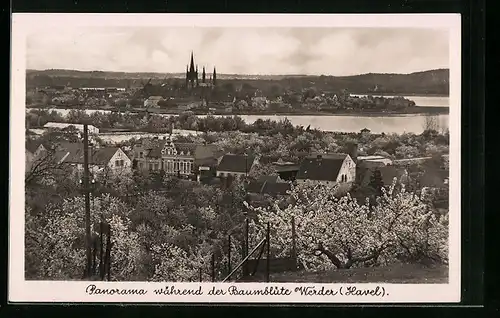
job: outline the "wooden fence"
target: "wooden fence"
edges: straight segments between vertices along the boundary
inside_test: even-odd
[[[92,237],[92,265],[91,270],[90,277],[95,280],[106,280],[111,281],[111,252],[113,245],[111,240],[112,234],[112,230],[110,224],[104,222],[100,222],[98,228],[99,234]]]
[[[254,277],[265,277],[265,281],[269,282],[270,273],[278,273],[298,270],[296,243],[295,221],[292,217],[292,249],[290,257],[272,258],[270,254],[271,235],[270,224],[268,223],[264,239],[260,240],[258,244],[251,248],[249,242],[249,222],[247,218],[245,228],[245,235],[242,243],[242,261],[233,268],[231,265],[232,258],[231,253],[231,241],[232,237],[228,235],[227,252],[228,263],[226,268],[218,269],[227,273],[226,277],[221,281],[255,281]],[[215,254],[212,254],[210,265],[211,279],[214,283],[216,280],[216,273]],[[202,269],[199,270],[200,281],[202,281]],[[238,278],[237,271],[242,270]]]

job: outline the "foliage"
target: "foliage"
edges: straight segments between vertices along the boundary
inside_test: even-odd
[[[378,196],[382,196],[383,194],[382,189],[383,191],[384,184],[383,182],[381,173],[379,169],[375,169],[370,177],[370,180],[369,187],[373,189],[375,194]]]
[[[82,196],[66,199],[59,205],[48,205],[43,213],[32,215],[30,209],[26,208],[26,243],[27,273],[30,278],[55,279],[80,279],[84,272],[85,263],[84,204]],[[139,267],[141,254],[139,248],[137,235],[129,230],[130,221],[128,215],[127,207],[120,201],[107,195],[102,197],[93,199],[92,210],[91,228],[93,237],[98,235],[97,228],[102,216],[103,220],[111,225],[112,233],[113,254],[111,268],[112,280],[133,279]]]

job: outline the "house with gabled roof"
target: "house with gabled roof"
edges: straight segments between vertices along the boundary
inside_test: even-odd
[[[263,176],[258,179],[251,182],[247,186],[247,192],[253,194],[257,194],[273,196],[280,195],[286,195],[287,191],[291,190],[291,183],[280,180],[278,176]]]
[[[304,158],[300,164],[298,173],[295,180],[299,183],[308,181],[320,184],[351,184],[355,181],[356,175],[356,164],[352,158],[347,154],[333,153],[335,154],[318,154]]]
[[[235,177],[248,176],[255,165],[258,164],[258,157],[253,155],[247,155],[225,154],[221,159],[218,165],[217,170],[217,177],[226,177],[230,176]]]
[[[43,152],[47,150],[46,148],[41,141],[35,140],[27,140],[25,144],[26,161],[27,165],[28,165],[41,155]]]
[[[101,147],[99,148],[89,148],[88,157],[89,168],[91,172],[101,171],[107,169],[114,173],[130,172],[132,165],[131,159],[127,155],[120,147]],[[83,144],[79,143],[62,142],[57,145],[57,150],[60,152],[65,152],[67,153],[62,162],[75,167],[79,171],[83,171],[84,165],[84,153]]]
[[[61,163],[67,155],[67,152],[54,149],[49,145],[39,140],[28,140],[26,143],[26,148],[25,152],[26,156],[26,171],[30,170],[35,162],[39,163],[49,160],[54,161],[57,163]],[[52,153],[48,154],[48,151],[53,151]]]

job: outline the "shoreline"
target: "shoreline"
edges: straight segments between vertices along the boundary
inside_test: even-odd
[[[163,111],[160,109],[153,109],[149,110],[149,114],[157,115],[178,116],[183,113],[190,112],[197,116],[206,116],[210,115],[215,116],[223,116],[227,117],[238,116],[264,116],[271,117],[294,116],[314,116],[318,117],[329,116],[344,116],[367,117],[392,117],[415,116],[426,116],[449,115],[449,107],[437,106],[439,107],[423,106],[414,106],[414,108],[421,108],[411,112],[407,111],[387,111],[361,112],[357,111],[325,112],[318,111],[302,112],[241,112],[243,113],[237,112],[228,113],[218,112],[212,113],[196,111],[178,111],[174,112],[170,111]],[[70,108],[54,107],[44,108],[30,107],[26,107],[26,112],[30,109],[43,110],[69,110],[93,111],[98,112],[119,112],[123,113],[128,112],[134,114],[138,114],[146,112],[146,109],[125,109],[121,110],[117,109]]]
[[[429,93],[425,94],[415,93],[381,93],[375,92],[361,93],[351,92],[351,95],[369,95],[385,97],[387,96],[408,97],[416,97],[414,96],[421,97],[436,97],[449,98],[450,96],[449,94]]]

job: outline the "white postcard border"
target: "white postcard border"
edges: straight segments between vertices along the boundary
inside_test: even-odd
[[[8,298],[10,302],[113,302],[224,303],[230,302],[267,303],[416,303],[460,302],[460,247],[461,187],[460,183],[461,71],[461,18],[459,14],[423,14],[317,15],[208,15],[169,14],[167,19],[163,14],[148,14],[146,19],[143,14],[46,14],[14,13],[12,18],[11,57],[10,143],[9,198],[9,263]],[[25,102],[26,35],[33,30],[90,26],[105,26],[159,26],[220,27],[224,26],[245,27],[292,27],[368,27],[448,28],[450,36],[450,109],[449,118],[450,140],[450,203],[449,284],[353,284],[237,283],[168,283],[49,281],[26,281],[24,277],[24,173],[25,106],[21,107]],[[329,296],[303,296],[297,291],[288,296],[239,296],[235,295],[209,296],[208,291],[214,287],[227,291],[232,284],[239,289],[253,290],[273,286],[285,287],[293,291],[298,287],[310,287],[340,290],[344,289],[343,295]],[[148,291],[146,295],[89,295],[86,291],[89,284],[94,284],[101,288],[141,288]],[[173,285],[179,288],[203,288],[204,296],[176,296],[154,295],[153,289]],[[359,289],[378,288],[384,296],[349,296],[345,294],[347,286],[355,286]]]

